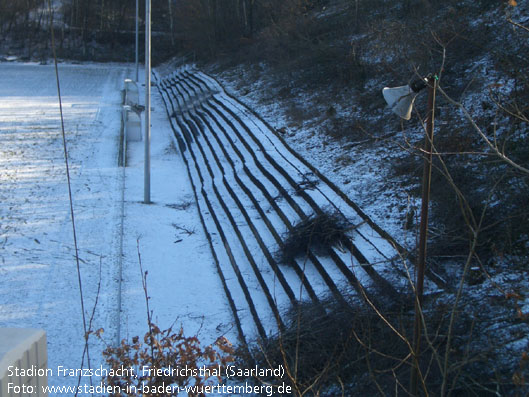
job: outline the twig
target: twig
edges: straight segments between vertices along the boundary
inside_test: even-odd
[[[172,226],[176,229],[180,231],[185,232],[188,236],[192,235],[196,232],[195,229],[189,229],[186,227],[180,226],[175,223],[172,223]]]
[[[99,273],[97,291],[96,296],[89,321],[88,330],[87,334],[85,336],[86,341],[88,341],[88,337],[92,332],[92,326],[97,306],[101,288],[102,272],[102,256],[100,256],[99,265]],[[82,361],[84,361],[85,353],[88,353],[88,345],[86,342],[82,357]],[[77,387],[79,388],[81,380],[81,371],[79,374]],[[90,377],[90,383],[92,386],[92,377]]]
[[[149,345],[151,349],[151,354],[152,362],[155,362],[154,352],[153,333],[152,315],[150,310],[149,303],[149,299],[147,285],[147,279],[148,271],[143,271],[141,255],[140,248],[140,239],[138,236],[137,241],[137,251],[140,270],[142,281],[142,286],[144,293],[146,306],[148,326],[149,326],[149,335],[150,341]]]
[[[479,135],[494,153],[502,160],[516,169],[526,174],[529,174],[529,169],[522,166],[518,164],[512,160],[498,149],[483,132],[466,109],[461,103],[454,100],[439,86],[438,89],[448,102],[457,107],[462,111],[465,117],[470,123],[473,128]]]
[[[524,30],[528,32],[529,32],[529,28],[516,22],[515,22],[510,18],[508,18],[507,21],[508,22],[515,26]]]

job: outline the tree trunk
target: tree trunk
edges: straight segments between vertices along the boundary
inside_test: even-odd
[[[250,0],[249,12],[248,16],[249,24],[249,38],[252,38],[254,33],[254,6],[255,0]]]
[[[104,5],[104,0],[101,0],[100,15],[100,31],[103,31],[104,19],[104,9],[105,3]]]
[[[172,0],[168,0],[168,9],[170,21],[170,25],[171,43],[174,48],[175,43],[174,38],[174,25],[172,7]]]
[[[247,36],[248,32],[248,20],[246,6],[246,0],[242,0],[243,12],[244,33],[244,36]]]

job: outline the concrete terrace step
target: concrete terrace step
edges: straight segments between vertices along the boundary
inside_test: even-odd
[[[403,288],[407,281],[397,274],[395,262],[399,259],[399,253],[393,243],[375,226],[366,221],[366,216],[342,196],[338,190],[294,154],[269,126],[250,110],[225,92],[220,84],[202,72],[183,68],[162,79],[155,77],[166,106],[181,153],[187,165],[202,219],[233,314],[243,342],[259,337],[263,339],[278,332],[286,324],[283,314],[288,307],[309,300],[317,304],[323,298],[331,295],[345,306],[349,307],[351,297],[363,302],[366,297],[376,304],[382,299],[398,299],[400,295],[393,286],[396,278]],[[326,253],[309,251],[305,258],[297,258],[288,264],[280,264],[276,254],[283,246],[285,237],[295,224],[316,214],[320,214],[328,208],[341,213],[355,226],[349,233],[349,241],[345,247],[329,249]],[[380,292],[373,295],[374,288]]]

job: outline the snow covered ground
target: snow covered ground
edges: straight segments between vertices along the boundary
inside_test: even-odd
[[[226,335],[230,340],[235,341],[236,330],[231,326],[232,321],[220,280],[217,275],[209,245],[198,216],[195,200],[184,162],[178,154],[174,137],[163,102],[157,89],[153,87],[151,91],[151,198],[153,205],[143,205],[143,192],[144,142],[129,142],[126,175],[124,242],[124,287],[121,338],[145,333],[146,315],[144,293],[142,288],[138,257],[138,241],[144,270],[148,271],[147,281],[151,307],[154,312],[154,322],[162,329],[168,328],[174,322],[183,324],[187,335],[198,335],[203,342],[212,343],[219,335]],[[140,94],[140,103],[144,102]]]
[[[143,204],[143,142],[129,142],[126,168],[118,167],[122,81],[133,74],[133,66],[121,64],[63,64],[59,67],[77,233],[85,312],[88,322],[95,307],[91,330],[104,329],[103,338],[107,344],[115,344],[118,340],[144,334],[147,330],[145,296],[142,288],[139,254],[147,277],[149,301],[155,323],[162,329],[183,325],[186,335],[198,335],[203,344],[210,344],[221,334],[236,342],[237,333],[198,213],[194,195],[183,159],[179,155],[163,101],[155,87],[152,91],[151,192],[152,204]],[[80,369],[83,350],[83,323],[74,248],[54,69],[51,65],[0,63],[0,297],[0,327],[31,327],[45,329],[48,339],[49,366],[55,374],[48,380],[51,386],[75,386],[78,378],[57,375],[57,366]],[[312,157],[303,151],[303,137],[309,138],[309,132],[300,130],[287,136],[289,142],[355,199],[360,199],[363,208],[390,232],[409,247],[414,236],[403,236],[398,217],[393,217],[390,209],[407,200],[384,199],[385,194],[377,195],[367,185],[376,172],[370,164],[376,156],[366,156],[354,175],[350,166],[340,170],[317,156]],[[484,306],[479,311],[487,315],[492,323],[509,325],[503,338],[511,343],[497,352],[500,357],[515,357],[527,344],[526,323],[510,325],[515,315],[525,321],[528,306],[525,300],[506,306],[500,299],[506,291],[519,291],[522,297],[528,296],[525,270],[510,269],[509,279],[500,272],[492,274],[490,281],[471,287],[469,295]],[[90,340],[91,368],[104,364],[100,352],[105,345],[92,336]],[[278,117],[274,123],[277,129],[285,122],[280,114],[265,106],[260,111]],[[261,103],[245,98],[256,107]],[[140,80],[140,103],[143,98]]]
[[[53,67],[31,64],[1,64],[0,109],[2,165],[0,169],[1,231],[0,325],[4,327],[32,327],[41,328],[47,331],[50,369],[60,364],[73,369],[80,366],[83,347],[83,326],[80,305],[80,298],[71,226],[55,75]],[[116,228],[119,221],[120,175],[115,164],[116,145],[120,126],[120,85],[126,70],[123,66],[92,66],[60,65],[64,114],[72,176],[72,189],[77,226],[85,308],[87,312],[93,307],[99,279],[99,264],[101,260],[101,293],[95,323],[114,328],[117,317],[116,298],[117,273],[114,264],[118,246]],[[49,384],[59,384],[61,379],[51,379]]]
[[[337,97],[335,102],[321,103],[317,94],[309,94],[293,86],[284,87],[287,91],[292,91],[292,102],[277,97],[274,90],[274,71],[263,62],[253,69],[240,65],[227,69],[216,64],[210,65],[204,70],[217,78],[229,94],[234,95],[247,106],[256,111],[274,128],[281,133],[288,145],[313,165],[336,185],[380,226],[406,249],[414,249],[417,241],[417,236],[404,228],[409,211],[420,209],[420,201],[411,194],[409,189],[416,188],[407,181],[408,187],[394,186],[390,183],[390,165],[400,154],[405,143],[401,138],[373,140],[367,135],[358,138],[358,142],[345,142],[339,139],[334,139],[317,128],[327,116],[325,109],[331,107],[339,115],[352,113],[349,105],[343,105]],[[387,112],[390,122],[398,122],[398,118]],[[360,120],[370,117],[365,114],[354,114]],[[307,113],[293,117],[290,113],[303,111]],[[368,131],[375,136],[384,135],[377,131]],[[382,107],[379,111],[388,112]]]
[[[126,170],[117,166],[121,112],[121,93],[124,78],[132,76],[131,65],[111,64],[59,64],[67,145],[69,156],[85,312],[89,321],[97,297],[97,303],[92,329],[104,328],[103,340],[112,345],[118,339],[144,334],[147,329],[145,302],[138,259],[138,244],[149,288],[150,304],[156,322],[163,330],[174,323],[183,325],[187,335],[198,334],[204,343],[210,343],[222,333],[234,339],[222,289],[214,269],[209,248],[198,219],[192,193],[183,164],[176,152],[166,114],[156,90],[152,91],[152,205],[143,205],[143,142],[130,142]],[[0,327],[40,327],[47,332],[48,342],[49,368],[80,368],[84,343],[81,305],[72,234],[55,74],[52,65],[0,63],[0,248]],[[102,364],[100,351],[103,346],[92,337],[90,355],[92,368]],[[54,376],[48,381],[52,385],[76,385],[77,378]],[[123,255],[120,261],[122,229],[123,233]],[[120,301],[120,272],[122,280]]]
[[[403,279],[400,275],[394,274],[394,258],[399,257],[394,247],[381,237],[380,232],[369,220],[347,201],[313,169],[296,157],[262,120],[224,92],[223,88],[211,77],[188,65],[172,71],[158,81],[175,129],[179,133],[183,156],[187,161],[193,183],[218,262],[219,274],[223,274],[233,303],[233,314],[241,323],[241,340],[252,341],[257,333],[264,339],[277,333],[277,322],[281,322],[286,311],[300,300],[313,303],[332,294],[338,300],[347,305],[342,294],[350,295],[358,280],[368,289],[381,280],[373,274],[384,271],[388,279]],[[326,212],[335,211],[355,226],[348,236],[358,253],[334,246],[323,252],[311,248],[309,255],[301,255],[291,260],[276,255],[285,247],[294,227],[312,217],[322,216]],[[374,264],[368,270],[359,262]],[[391,285],[385,284],[384,290],[393,290]]]

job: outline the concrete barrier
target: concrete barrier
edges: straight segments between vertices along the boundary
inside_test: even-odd
[[[142,141],[141,124],[141,119],[140,114],[133,109],[128,104],[123,107],[123,119],[125,131],[125,138],[127,142]]]
[[[47,385],[47,376],[49,372],[47,368],[47,354],[46,335],[44,330],[35,329],[0,328],[0,397],[28,396],[48,396],[48,394],[44,389]]]
[[[124,81],[125,89],[125,100],[124,104],[129,105],[134,107],[139,105],[139,94],[137,85],[133,80],[129,79],[125,79]]]

